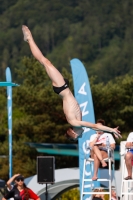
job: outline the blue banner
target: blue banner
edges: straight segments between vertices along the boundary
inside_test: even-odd
[[[85,69],[84,66],[80,60],[75,58],[70,61],[72,71],[74,87],[74,93],[75,97],[79,104],[82,112],[82,120],[85,121],[93,123],[95,123],[95,119],[94,114],[93,104],[90,86],[88,77]],[[83,168],[83,164],[85,156],[89,157],[90,152],[91,151],[86,148],[89,141],[91,135],[95,133],[94,130],[93,130],[89,128],[85,128],[84,131],[82,138],[78,139],[79,145],[79,157],[80,177],[80,191],[82,191],[82,186]],[[88,179],[86,178],[90,179],[90,163],[87,163],[85,174],[85,178]],[[86,181],[84,189],[85,192],[90,191],[91,183]],[[85,194],[84,199],[89,199],[90,195],[86,195]],[[98,186],[98,183],[96,183],[95,186]]]
[[[13,177],[12,176],[12,86],[7,86],[7,102],[8,118],[8,125],[9,141],[9,178]],[[12,81],[10,68],[8,66],[6,69],[6,81],[11,83]]]

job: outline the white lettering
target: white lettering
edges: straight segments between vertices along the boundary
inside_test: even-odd
[[[80,103],[80,108],[83,107],[82,114],[82,116],[84,116],[90,113],[88,112],[90,111],[85,111],[88,103],[88,101],[85,102],[81,104]]]
[[[82,148],[84,153],[87,154],[91,153],[90,152],[90,149],[88,148],[89,140],[86,140],[83,144]]]
[[[90,162],[88,161],[87,160],[85,168],[89,170],[89,168],[92,166],[90,166]],[[90,176],[91,175],[91,171],[87,172],[87,170],[85,170],[85,174],[86,176]],[[87,166],[88,164],[89,166],[89,167]]]
[[[84,127],[84,133],[89,132],[91,129],[87,127]]]
[[[85,88],[86,83],[83,83],[83,84],[79,90],[78,93],[85,95],[87,95],[87,91],[86,93]]]

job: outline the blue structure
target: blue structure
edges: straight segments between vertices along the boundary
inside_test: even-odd
[[[17,86],[18,86],[18,84],[12,83],[11,72],[9,67],[7,67],[6,70],[6,78],[7,82],[0,82],[0,87],[7,87],[7,102],[8,118],[8,124],[9,140],[9,178],[13,177],[12,176],[12,87]]]
[[[74,88],[74,95],[80,107],[82,114],[82,120],[88,122],[95,123],[95,118],[94,114],[93,103],[90,85],[88,75],[85,68],[83,64],[79,59],[75,58],[70,61],[73,78]],[[88,158],[90,154],[90,152],[89,148],[87,151],[86,145],[89,143],[90,137],[91,135],[95,133],[95,131],[89,128],[85,127],[84,128],[84,132],[81,138],[78,139],[79,147],[79,158],[80,176],[80,191],[82,187],[82,186],[83,166],[85,154]],[[90,190],[90,184],[89,182],[87,183],[86,181],[84,190]],[[99,186],[99,184],[98,182],[94,182],[95,187]],[[86,167],[86,171],[90,170],[89,169],[89,163]],[[90,176],[87,172],[86,174],[86,178],[89,178]],[[88,195],[84,195],[84,199],[86,199]]]
[[[0,82],[0,87],[6,86],[5,87],[9,86],[13,87],[14,86],[20,86],[18,84],[10,82]]]

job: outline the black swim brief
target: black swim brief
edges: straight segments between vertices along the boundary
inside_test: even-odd
[[[60,94],[60,92],[61,92],[67,88],[69,87],[69,81],[67,79],[63,79],[65,80],[65,84],[63,86],[59,87],[57,87],[53,86],[53,89],[55,93]]]

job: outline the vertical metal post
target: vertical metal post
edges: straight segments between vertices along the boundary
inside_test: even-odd
[[[45,196],[46,194],[46,200],[48,200],[48,195],[47,186],[47,182],[46,185],[46,191]]]
[[[7,86],[7,102],[8,118],[8,128],[9,138],[8,136],[9,140],[9,178],[13,177],[12,176],[12,167],[13,169],[12,164],[12,86]],[[11,73],[10,69],[8,66],[6,69],[6,81],[8,82],[12,82]]]
[[[15,86],[19,86],[18,84],[12,83],[11,72],[9,67],[7,67],[6,72],[6,78],[7,82],[0,82],[0,87],[7,87],[7,102],[8,118],[8,124],[9,140],[9,178],[13,177],[12,176],[12,87]]]

